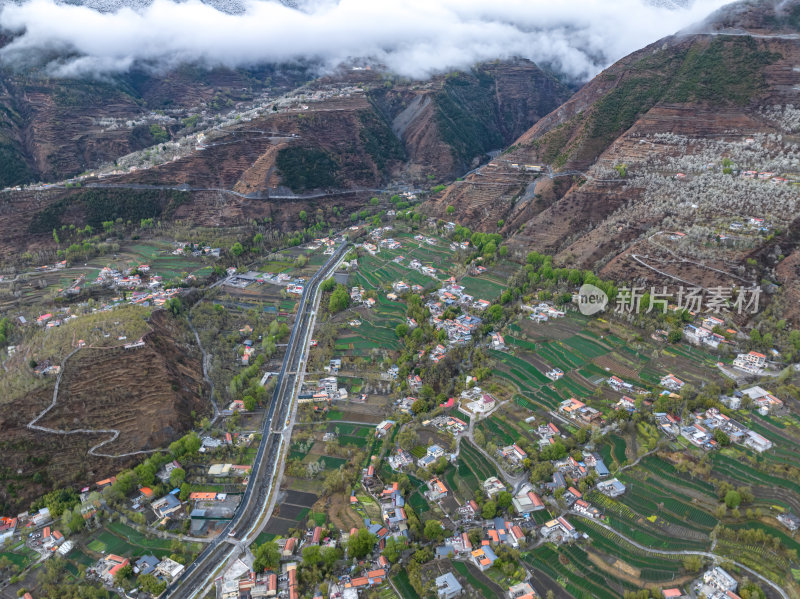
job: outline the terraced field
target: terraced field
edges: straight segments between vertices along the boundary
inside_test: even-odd
[[[496,468],[466,440],[461,439],[459,457],[454,467],[447,470],[444,475],[445,484],[456,493],[462,501],[474,498],[475,490],[481,488],[482,483],[488,478],[497,475]]]
[[[682,570],[682,564],[679,556],[667,556],[646,552],[632,545],[618,535],[613,533],[591,521],[579,518],[574,520],[574,525],[578,531],[588,534],[591,540],[592,548],[609,557],[621,560],[639,571],[638,577],[645,582],[654,582],[669,581]]]
[[[545,544],[528,553],[523,554],[523,561],[531,568],[541,571],[561,584],[575,599],[616,599],[623,595],[624,591],[634,590],[635,586],[603,572],[591,563],[585,551],[576,545],[565,546],[557,548],[550,544]],[[562,563],[558,554],[563,554],[566,558],[566,564]]]

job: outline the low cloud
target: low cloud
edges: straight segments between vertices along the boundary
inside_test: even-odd
[[[64,76],[121,72],[140,62],[164,69],[186,62],[235,67],[305,59],[331,67],[360,58],[376,62],[403,76],[423,77],[449,69],[468,67],[478,61],[519,56],[548,65],[576,79],[585,80],[626,54],[701,20],[729,0],[697,0],[682,8],[658,6],[638,0],[321,0],[305,0],[296,9],[271,0],[245,0],[226,13],[198,0],[183,1],[155,0],[142,6],[85,6],[65,4],[49,0],[32,0],[4,6],[0,12],[0,28],[17,35],[0,53],[3,63],[20,64],[45,60],[51,73]]]

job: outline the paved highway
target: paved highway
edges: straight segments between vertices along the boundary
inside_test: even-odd
[[[308,337],[313,320],[313,305],[320,283],[333,274],[335,267],[346,250],[347,244],[343,242],[326,263],[311,279],[306,286],[300,300],[295,324],[292,330],[271,404],[262,426],[262,438],[251,473],[247,489],[233,519],[219,536],[209,544],[193,563],[189,565],[181,576],[168,587],[166,597],[177,599],[192,599],[202,593],[212,581],[219,567],[233,554],[246,547],[249,535],[257,528],[273,488],[274,476],[284,442],[283,431],[291,414],[291,406],[297,382],[302,370]]]

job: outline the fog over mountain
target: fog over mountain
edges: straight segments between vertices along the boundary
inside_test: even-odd
[[[360,58],[384,65],[399,75],[421,77],[453,68],[464,68],[482,60],[521,56],[549,66],[577,80],[585,80],[628,53],[700,20],[728,0],[696,0],[690,3],[673,0],[560,0],[379,0],[300,0],[296,3],[261,0],[184,0],[88,0],[79,4],[49,0],[7,1],[0,11],[0,27],[15,38],[0,51],[3,63],[29,67],[31,61],[44,62],[51,74],[65,76],[122,72],[138,63],[164,69],[188,62],[207,65],[244,66],[258,63],[309,60],[331,67]]]

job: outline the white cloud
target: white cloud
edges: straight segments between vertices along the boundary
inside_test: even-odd
[[[105,73],[125,70],[138,61],[148,61],[164,68],[185,61],[198,61],[208,65],[243,66],[259,63],[311,59],[331,66],[355,58],[368,58],[404,76],[423,77],[442,70],[468,67],[478,61],[517,56],[552,65],[575,78],[586,79],[626,54],[704,18],[729,0],[697,0],[688,7],[671,9],[647,4],[640,0],[327,0],[306,0],[296,9],[268,0],[244,0],[238,13],[223,12],[198,0],[154,0],[147,5],[118,7],[108,10],[59,3],[52,0],[30,0],[4,6],[0,12],[0,27],[19,34],[0,54],[6,62],[57,52],[70,54],[50,67],[59,74]]]

